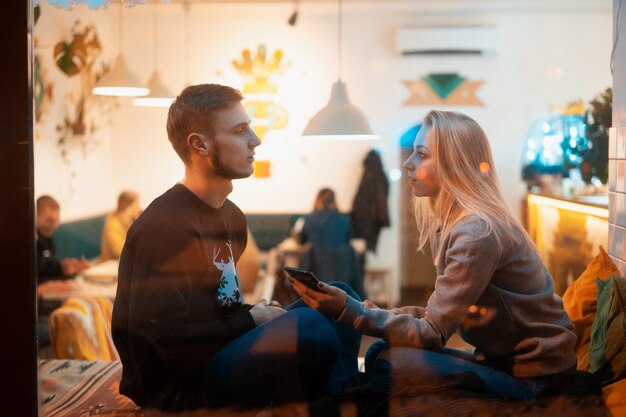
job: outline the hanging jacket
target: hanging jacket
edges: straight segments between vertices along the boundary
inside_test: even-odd
[[[366,239],[367,245],[367,249],[375,252],[381,228],[390,226],[390,222],[387,203],[387,199],[389,190],[389,184],[383,169],[381,160],[379,154],[374,150],[370,150],[363,161],[364,169],[363,175],[353,202],[351,217],[353,228],[354,237]]]

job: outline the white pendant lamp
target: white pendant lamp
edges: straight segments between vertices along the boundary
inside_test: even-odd
[[[158,5],[155,1],[153,8],[153,24],[154,38],[153,42],[154,48],[154,70],[148,82],[148,87],[150,92],[147,96],[134,98],[132,104],[136,106],[153,107],[169,107],[174,100],[174,96],[162,82],[157,69],[158,67],[158,46],[159,42],[158,31]]]
[[[149,80],[147,85],[150,91],[150,94],[146,96],[134,98],[132,104],[136,106],[153,107],[168,107],[172,104],[174,97],[170,91],[161,81],[158,71],[154,70]]]
[[[341,35],[342,13],[341,0],[338,1],[338,81],[333,84],[330,98],[326,106],[317,112],[311,119],[303,131],[302,136],[312,139],[331,140],[375,140],[379,137],[374,134],[369,123],[363,113],[349,102],[346,85],[341,79]]]
[[[119,23],[119,53],[111,69],[96,85],[92,91],[94,95],[111,96],[125,96],[129,97],[136,96],[143,96],[149,94],[150,90],[144,86],[136,76],[129,71],[126,65],[124,57],[122,53],[123,24],[122,19],[122,12],[123,4],[120,2]]]

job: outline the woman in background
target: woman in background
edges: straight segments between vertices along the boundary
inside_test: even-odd
[[[352,227],[350,217],[338,211],[334,190],[328,188],[319,189],[314,205],[314,210],[304,220],[298,239],[301,244],[309,243],[310,247],[302,257],[301,267],[314,272],[317,277],[324,282],[341,281],[348,283],[364,300],[363,279],[363,274],[355,252],[350,243],[352,236]]]
[[[101,256],[100,261],[102,262],[113,259],[119,259],[124,245],[128,229],[141,213],[139,194],[131,191],[122,191],[118,197],[117,210],[109,214],[106,219],[103,230],[101,242]]]
[[[554,377],[574,369],[576,364],[574,346],[576,339],[561,300],[554,292],[553,281],[542,262],[534,243],[507,207],[499,187],[490,147],[484,131],[474,120],[461,113],[430,111],[415,139],[413,153],[403,164],[412,189],[420,250],[430,241],[437,273],[434,290],[425,307],[405,307],[391,310],[379,309],[369,301],[357,302],[339,289],[320,284],[322,292],[312,291],[296,281],[292,284],[306,303],[363,333],[384,339],[371,347],[366,358],[367,372],[391,373],[396,381],[420,383],[448,380],[453,376],[470,376],[476,390],[494,396],[511,399],[530,399],[537,395]],[[455,332],[476,348],[474,354],[444,347]]]

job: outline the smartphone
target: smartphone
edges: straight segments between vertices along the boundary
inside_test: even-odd
[[[289,267],[284,267],[285,272],[292,278],[302,283],[311,289],[319,292],[323,292],[318,286],[319,280],[312,272],[304,270],[297,269]]]

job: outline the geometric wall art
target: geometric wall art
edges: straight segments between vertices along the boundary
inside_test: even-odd
[[[243,80],[243,92],[246,97],[243,105],[251,120],[251,127],[262,142],[268,132],[283,129],[289,122],[289,112],[279,103],[278,86],[282,74],[290,67],[290,63],[283,61],[283,53],[281,49],[275,50],[273,54],[268,54],[265,44],[259,44],[254,55],[247,48],[241,52],[239,60],[232,60],[232,65],[241,76]],[[269,178],[271,174],[271,161],[258,159],[254,163],[254,178]]]
[[[402,104],[405,106],[437,105],[442,106],[448,105],[453,106],[483,106],[484,104],[476,95],[477,90],[485,82],[476,80],[471,81],[462,76],[457,73],[431,73],[417,80],[407,80],[403,81],[412,95]]]
[[[282,60],[283,52],[279,49],[274,52],[271,57],[267,57],[267,47],[261,43],[257,48],[255,56],[246,48],[241,53],[241,60],[232,60],[232,65],[243,78],[243,91],[247,99],[244,103],[244,107],[252,120],[252,128],[262,141],[267,131],[283,129],[287,124],[289,119],[287,110],[276,102],[278,95],[278,82],[282,74],[291,66]]]

